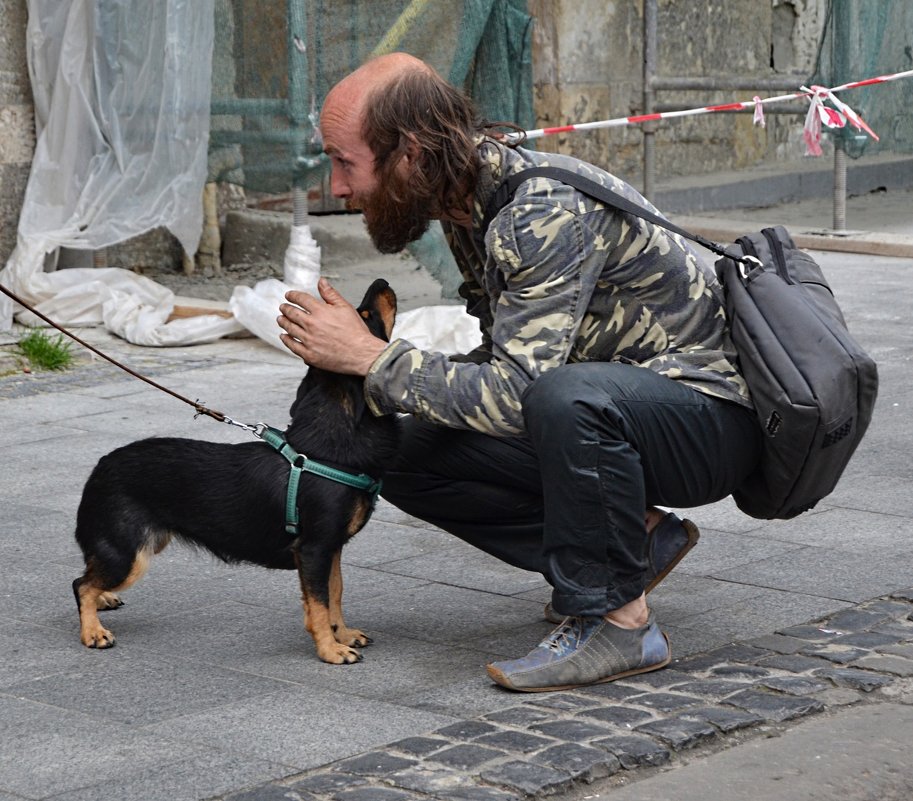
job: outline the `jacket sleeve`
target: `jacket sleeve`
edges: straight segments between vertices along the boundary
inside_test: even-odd
[[[407,412],[450,427],[471,429],[498,436],[520,435],[524,432],[521,398],[526,387],[539,375],[566,362],[606,254],[593,248],[592,235],[575,213],[555,202],[539,201],[508,205],[500,212],[486,235],[487,264],[484,279],[487,298],[497,297],[489,323],[490,361],[479,363],[453,361],[443,354],[423,352],[402,340],[394,341],[373,364],[365,381],[366,400],[374,413]]]

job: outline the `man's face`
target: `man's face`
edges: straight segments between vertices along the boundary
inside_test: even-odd
[[[408,166],[402,161],[393,177],[392,186],[381,185],[375,170],[373,152],[360,135],[360,115],[332,94],[328,97],[321,115],[320,127],[325,152],[331,159],[331,190],[334,197],[345,199],[347,208],[361,210],[373,243],[383,254],[400,252],[408,243],[416,240],[426,231],[430,222],[426,203],[416,198],[408,186]]]

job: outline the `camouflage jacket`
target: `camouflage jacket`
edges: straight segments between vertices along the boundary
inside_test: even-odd
[[[481,175],[475,194],[472,229],[444,223],[445,233],[464,280],[460,292],[470,313],[479,319],[483,340],[480,349],[461,357],[421,351],[401,339],[391,343],[372,365],[365,384],[368,405],[375,413],[406,412],[451,427],[472,429],[500,437],[524,434],[521,395],[538,375],[567,362],[616,361],[638,365],[683,382],[702,392],[750,407],[747,385],[737,371],[722,301],[722,291],[714,273],[685,240],[647,222],[606,207],[566,185],[542,177],[525,181],[484,232],[480,227],[488,201],[505,176],[535,165],[555,165],[577,171],[653,209],[633,188],[608,173],[570,157],[509,148],[487,139],[480,141]]]

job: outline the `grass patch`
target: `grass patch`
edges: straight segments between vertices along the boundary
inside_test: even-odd
[[[33,368],[40,370],[65,370],[72,366],[74,359],[69,341],[65,340],[62,334],[52,335],[41,329],[33,329],[18,342],[18,346]]]

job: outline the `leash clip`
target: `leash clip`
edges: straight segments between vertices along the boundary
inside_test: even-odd
[[[262,433],[267,427],[264,423],[250,424],[241,422],[233,419],[227,416],[224,416],[223,422],[253,433],[256,437],[261,437]]]

